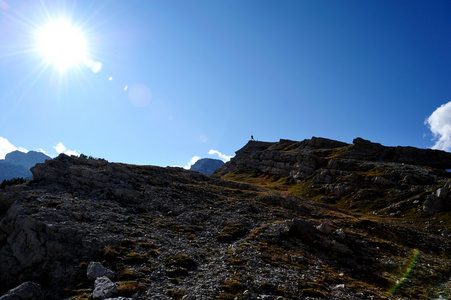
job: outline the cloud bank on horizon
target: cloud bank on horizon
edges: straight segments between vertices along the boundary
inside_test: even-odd
[[[29,152],[29,150],[25,148],[21,147],[17,147],[10,142],[9,141],[9,140],[3,137],[0,137],[0,159],[4,159],[7,153],[8,154],[9,153],[17,150],[25,153]],[[69,155],[73,155],[77,156],[81,155],[75,150],[72,150],[68,149],[64,146],[62,142],[60,142],[55,146],[53,147],[58,154],[65,153],[63,154]],[[41,149],[34,149],[34,151],[41,152],[53,158],[54,156],[55,155],[47,154],[45,150]]]
[[[451,152],[451,101],[444,104],[437,108],[424,122],[426,126],[428,126],[434,137],[435,143],[431,148]]]

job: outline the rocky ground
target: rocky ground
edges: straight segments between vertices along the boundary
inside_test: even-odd
[[[0,189],[0,291],[1,299],[233,299],[435,299],[448,297],[448,281],[451,275],[450,251],[449,182],[447,169],[451,161],[445,152],[419,152],[414,148],[389,148],[357,139],[353,145],[322,139],[314,139],[301,142],[283,141],[276,143],[251,142],[238,152],[236,157],[218,171],[217,175],[206,175],[177,168],[166,168],[109,163],[103,160],[61,156],[32,168],[34,180],[25,184]]]

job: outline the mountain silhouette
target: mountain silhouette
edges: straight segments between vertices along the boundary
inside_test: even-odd
[[[199,172],[205,174],[211,174],[217,169],[223,165],[225,163],[221,160],[217,159],[203,158],[204,159],[199,159],[196,163],[191,166],[190,170]]]
[[[38,163],[42,163],[51,158],[43,153],[34,151],[30,151],[26,153],[17,150],[10,153],[6,154],[5,159],[0,160],[0,182],[6,179],[17,178],[31,178],[32,174],[30,168],[34,166]]]

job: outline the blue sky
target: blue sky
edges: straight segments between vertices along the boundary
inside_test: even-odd
[[[256,140],[277,141],[281,138],[299,140],[319,136],[351,143],[354,138],[360,137],[391,146],[398,145],[451,150],[451,1],[381,0],[377,1],[295,0],[267,1],[263,0],[117,1],[86,1],[0,0],[0,154],[14,149],[41,150],[53,156],[61,152],[82,153],[116,162],[165,166],[185,166],[195,157],[227,158],[244,145],[252,134]],[[94,69],[84,63],[72,65],[63,71],[47,61],[36,48],[36,32],[53,19],[65,19],[82,32],[86,41],[89,61],[102,67]]]

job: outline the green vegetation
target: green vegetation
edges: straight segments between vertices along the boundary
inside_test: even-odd
[[[18,185],[23,184],[27,182],[24,178],[13,178],[11,179],[7,179],[3,180],[0,184],[0,189],[4,189],[7,186],[14,185]]]
[[[84,154],[80,154],[80,156],[79,157],[83,159],[90,160],[100,161],[107,162],[107,160],[103,158],[97,158],[92,156],[88,156]]]

